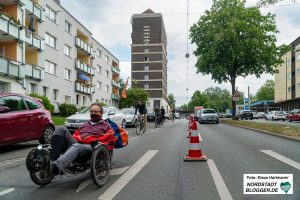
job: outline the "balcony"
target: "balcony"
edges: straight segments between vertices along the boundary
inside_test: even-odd
[[[113,66],[112,67],[112,72],[117,74],[118,76],[120,73],[120,69]]]
[[[22,31],[18,28],[20,27],[15,21],[4,14],[2,13],[0,13],[0,35],[4,35],[0,37],[2,38],[9,39],[20,39],[20,31]]]
[[[31,64],[26,64],[25,66],[26,70],[25,75],[26,77],[38,80],[44,80],[44,68]]]
[[[20,62],[9,59],[4,57],[0,57],[0,74],[3,74],[9,76],[15,77],[19,79],[23,79],[25,78],[25,74],[26,68]]]
[[[84,53],[91,56],[92,58],[92,53],[93,51],[91,45],[88,44],[78,37],[76,35],[75,40],[75,45],[76,47],[81,49],[83,52]]]
[[[75,68],[79,70],[81,70],[85,72],[90,75],[95,75],[95,69],[91,66],[77,59],[75,59]]]
[[[75,91],[78,92],[86,94],[91,95],[94,93],[95,93],[95,86],[91,87],[87,87],[81,84],[77,81],[75,81]]]
[[[112,93],[112,97],[111,95],[112,100],[119,100],[120,98],[120,96]]]
[[[119,84],[116,80],[112,80],[112,86],[119,88],[120,88],[120,82]]]
[[[36,17],[39,21],[39,22],[43,22],[45,17],[43,8],[38,4],[37,4],[34,2],[30,0],[21,0],[25,5],[25,9],[27,10]]]
[[[28,29],[24,29],[24,32],[21,33],[21,40],[25,42],[29,45],[30,48],[35,49],[41,51],[45,50],[44,49],[44,43],[45,45],[44,39],[39,36],[30,30]]]

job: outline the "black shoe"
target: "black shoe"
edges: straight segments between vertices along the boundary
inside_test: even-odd
[[[54,163],[52,163],[51,168],[51,173],[55,176],[60,174],[59,169]]]

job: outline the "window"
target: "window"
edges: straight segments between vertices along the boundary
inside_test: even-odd
[[[11,113],[12,110],[13,111],[19,111],[26,110],[25,106],[21,97],[17,96],[6,96],[8,97],[4,97],[0,98],[0,106],[5,106],[9,108]]]
[[[106,70],[106,77],[109,78],[109,72],[110,71]]]
[[[144,84],[144,89],[149,89],[149,84]]]
[[[57,39],[55,37],[48,33],[46,33],[45,36],[45,43],[50,46],[54,48],[56,48],[56,43]]]
[[[48,95],[48,87],[43,86],[43,96],[47,97]]]
[[[149,79],[149,75],[144,75],[144,80],[148,80]]]
[[[105,85],[105,92],[108,92],[109,90],[109,86],[107,85]]]
[[[97,88],[101,90],[102,90],[102,83],[99,81],[97,81]]]
[[[67,21],[65,21],[65,31],[68,31],[66,32],[71,33],[71,23],[70,23]]]
[[[27,105],[30,110],[40,109],[39,108],[41,107],[38,103],[33,100],[26,97],[24,98]]]
[[[300,90],[300,83],[297,83],[297,90]]]
[[[97,49],[96,53],[98,57],[101,57],[102,52],[100,51],[102,50]]]
[[[71,80],[71,70],[70,70],[66,68],[65,67],[64,74],[64,78],[67,80]]]
[[[86,105],[86,96],[83,96],[83,105]]]
[[[97,66],[97,72],[101,74],[102,74],[102,66],[98,65]]]
[[[76,95],[76,104],[79,105],[81,101],[80,100],[80,95]]]
[[[149,61],[149,57],[147,56],[145,56],[144,59],[144,61]]]
[[[56,14],[57,14],[53,9],[48,6],[46,6],[46,10],[45,13],[48,18],[53,21],[56,22]]]
[[[149,66],[144,66],[144,71],[149,71]]]
[[[109,61],[109,57],[107,56],[105,56],[105,62],[108,63]]]
[[[288,93],[292,92],[291,91],[291,87],[288,87]]]
[[[56,101],[58,101],[58,89],[53,89],[53,99]]]
[[[147,108],[148,107],[150,107],[150,102],[148,100],[146,103]]]
[[[147,53],[149,52],[149,49],[144,49],[144,52]]]
[[[65,103],[70,104],[71,104],[71,96],[65,95]]]
[[[288,80],[291,80],[291,73],[288,73]]]
[[[300,75],[300,67],[299,68],[298,67],[296,71],[297,75]]]
[[[64,47],[64,54],[68,56],[71,56],[71,47],[65,44]]]
[[[297,61],[299,61],[300,59],[300,53],[298,53],[297,56]]]
[[[287,61],[287,66],[291,67],[289,66],[291,66],[291,61],[293,60],[289,59]]]
[[[31,83],[30,84],[30,89],[29,93],[32,94],[34,93],[35,94],[39,93],[38,92],[38,88],[37,84]]]
[[[46,60],[45,63],[45,72],[55,75],[57,75],[57,65],[56,64]]]

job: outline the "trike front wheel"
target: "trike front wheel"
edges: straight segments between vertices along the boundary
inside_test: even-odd
[[[111,165],[110,158],[110,154],[108,150],[105,146],[102,145],[100,146],[94,150],[92,157],[91,168],[91,172],[93,180],[96,185],[100,187],[106,184],[107,181],[110,173],[110,163]]]

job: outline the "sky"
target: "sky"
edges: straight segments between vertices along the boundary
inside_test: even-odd
[[[212,0],[110,0],[60,0],[62,6],[67,10],[89,30],[92,32],[94,38],[113,54],[120,61],[121,78],[126,81],[127,77],[131,77],[131,47],[130,49],[132,26],[131,28],[130,20],[133,14],[140,14],[149,8],[157,13],[161,13],[163,16],[168,42],[167,48],[168,56],[168,94],[173,93],[175,97],[177,106],[187,103],[196,90],[204,91],[207,87],[219,87],[231,91],[231,87],[230,83],[225,83],[219,84],[211,79],[210,75],[205,76],[196,72],[195,64],[196,59],[192,52],[197,48],[191,42],[187,35],[187,28],[198,21],[200,16],[204,14],[205,10],[209,10],[212,4]],[[279,32],[277,35],[277,45],[285,44],[289,44],[300,36],[300,0],[284,0],[276,5],[260,8],[263,14],[270,12],[276,15],[276,22]],[[244,92],[246,97],[249,85],[251,95],[255,95],[258,89],[269,79],[274,79],[272,75],[263,73],[259,79],[254,76],[242,77],[238,77],[236,84],[239,91]],[[254,5],[257,1],[253,0],[249,0],[246,5]],[[188,51],[190,55],[187,63],[185,55]],[[189,14],[187,18],[187,10]]]

